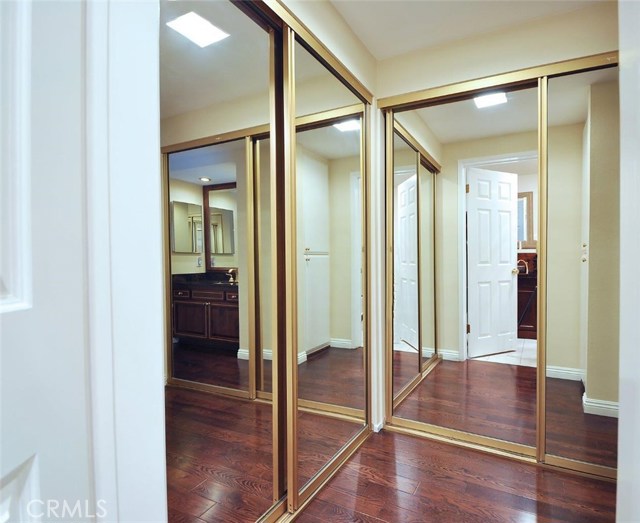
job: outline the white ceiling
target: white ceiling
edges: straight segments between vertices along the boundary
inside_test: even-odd
[[[585,7],[603,0],[388,0],[329,0],[376,59],[380,60],[400,55],[415,50],[438,46],[447,43],[492,32],[540,18],[549,17]]]

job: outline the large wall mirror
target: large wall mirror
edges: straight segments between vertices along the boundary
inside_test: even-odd
[[[450,99],[420,99],[387,112],[442,165],[441,172],[418,182],[418,202],[432,200],[435,222],[426,223],[423,215],[418,220],[420,231],[407,233],[399,227],[400,210],[387,213],[387,233],[393,241],[393,262],[413,266],[413,253],[417,246],[422,358],[429,355],[429,324],[440,363],[398,382],[395,360],[389,386],[395,396],[403,385],[410,393],[393,402],[391,424],[532,457],[549,464],[611,477],[615,476],[617,431],[618,349],[617,337],[619,196],[617,68],[604,67],[607,57],[593,57],[594,70],[572,73],[571,64],[559,77],[522,79],[515,85],[495,85],[466,93],[463,89]],[[398,126],[387,125],[387,136],[395,159],[387,164],[387,198],[400,208],[404,201],[398,183],[388,183],[402,171],[397,161],[406,147],[399,139]],[[395,331],[402,328],[398,310],[404,288],[399,267],[387,270],[388,286],[393,302],[387,328],[393,330],[393,349],[401,338]],[[425,251],[425,244],[435,248],[435,258]],[[423,299],[433,291],[436,302]],[[431,242],[423,231],[434,231]]]
[[[366,425],[366,372],[364,262],[364,231],[363,104],[300,43],[295,44],[295,76],[297,127],[295,139],[295,246],[297,319],[296,362],[297,400],[296,483],[303,500],[342,450],[360,434]]]
[[[619,123],[618,68],[613,68],[550,79],[548,83],[548,195],[546,385],[545,403],[547,460],[565,466],[585,468],[587,463],[614,469],[617,463],[619,249]]]
[[[179,522],[202,517],[211,521],[256,520],[286,493],[279,457],[286,440],[274,442],[273,433],[279,405],[255,401],[257,385],[268,390],[269,367],[258,382],[257,364],[258,345],[271,359],[271,330],[262,332],[257,344],[257,318],[274,308],[270,302],[255,302],[258,295],[268,301],[267,292],[261,290],[272,275],[256,272],[256,266],[270,262],[270,254],[257,251],[257,234],[268,234],[271,226],[270,214],[255,216],[254,185],[258,171],[268,190],[271,177],[269,141],[258,149],[265,163],[256,164],[253,159],[258,157],[257,138],[268,134],[273,95],[270,65],[278,30],[270,33],[230,2],[162,1],[161,6],[161,108],[163,141],[165,145],[168,201],[187,204],[187,216],[197,205],[200,217],[191,219],[197,231],[194,246],[180,246],[168,254],[169,317],[167,411],[167,453],[170,520]],[[200,48],[166,25],[169,21],[193,11],[230,35],[219,42]],[[174,202],[174,218],[182,206]],[[258,240],[263,246],[268,240],[261,236]],[[189,230],[182,219],[183,232]]]

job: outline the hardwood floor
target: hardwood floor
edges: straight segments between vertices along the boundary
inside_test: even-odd
[[[308,506],[297,520],[302,523],[351,522],[481,523],[498,522],[541,522],[602,523],[615,521],[615,483],[553,471],[495,456],[403,435],[383,431],[370,437],[366,442]]]
[[[192,391],[166,388],[166,425],[168,504],[170,522],[235,521],[254,521],[271,506],[272,486],[272,426],[271,407],[261,403],[239,400]]]
[[[547,378],[547,399],[546,422],[547,438],[546,449],[548,454],[574,459],[611,467],[617,467],[617,446],[618,424],[617,418],[588,414],[583,413],[582,400],[584,388],[581,382],[551,378]]]
[[[185,380],[243,390],[248,390],[249,376],[247,360],[237,359],[237,349],[204,347],[200,347],[183,343],[173,345],[173,377]]]
[[[396,416],[532,446],[536,444],[536,368],[467,360],[463,362],[442,361],[412,393],[400,405],[395,412]]]
[[[354,349],[343,349],[330,347],[309,355],[307,361],[298,366],[298,376],[299,398],[364,410],[366,401],[365,388],[365,373],[362,348]]]
[[[395,411],[397,416],[482,435],[532,446],[536,445],[536,368],[471,360],[463,362],[442,361]],[[617,419],[608,417],[583,414],[582,397],[583,390],[581,382],[551,378],[547,378],[547,453],[572,459],[613,467],[617,465]]]
[[[266,404],[170,387],[166,389],[166,427],[169,522],[253,522],[272,505],[272,417],[271,406]],[[315,474],[363,426],[348,421],[338,420],[315,414],[301,412],[299,417],[298,466],[300,487]]]
[[[362,348],[354,349],[341,349],[330,347],[310,355],[306,361],[298,366],[298,375],[299,397],[305,399],[364,410],[366,401],[365,392],[365,374]],[[248,360],[237,360],[236,351],[224,349],[201,348],[188,345],[180,345],[173,350],[174,377],[187,380],[244,390],[248,390]],[[264,391],[271,392],[271,361],[264,360]]]
[[[418,353],[397,350],[393,350],[393,392],[394,398],[404,386],[417,376],[418,372]]]

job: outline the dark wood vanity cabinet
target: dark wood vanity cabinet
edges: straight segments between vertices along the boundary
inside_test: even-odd
[[[537,255],[532,253],[520,253],[518,256],[518,268],[520,271],[518,275],[518,338],[532,339],[536,339],[537,335]]]
[[[217,341],[233,343],[237,345],[239,341],[239,314],[237,285],[207,285],[176,288],[173,291],[173,336],[179,338],[184,337],[213,342]]]

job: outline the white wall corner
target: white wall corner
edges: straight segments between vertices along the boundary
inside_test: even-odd
[[[589,414],[618,418],[619,416],[619,406],[618,402],[615,402],[588,398],[585,391],[582,400],[584,413]]]
[[[307,353],[305,352],[300,352],[302,353],[298,353],[298,365],[299,365],[307,361]]]

